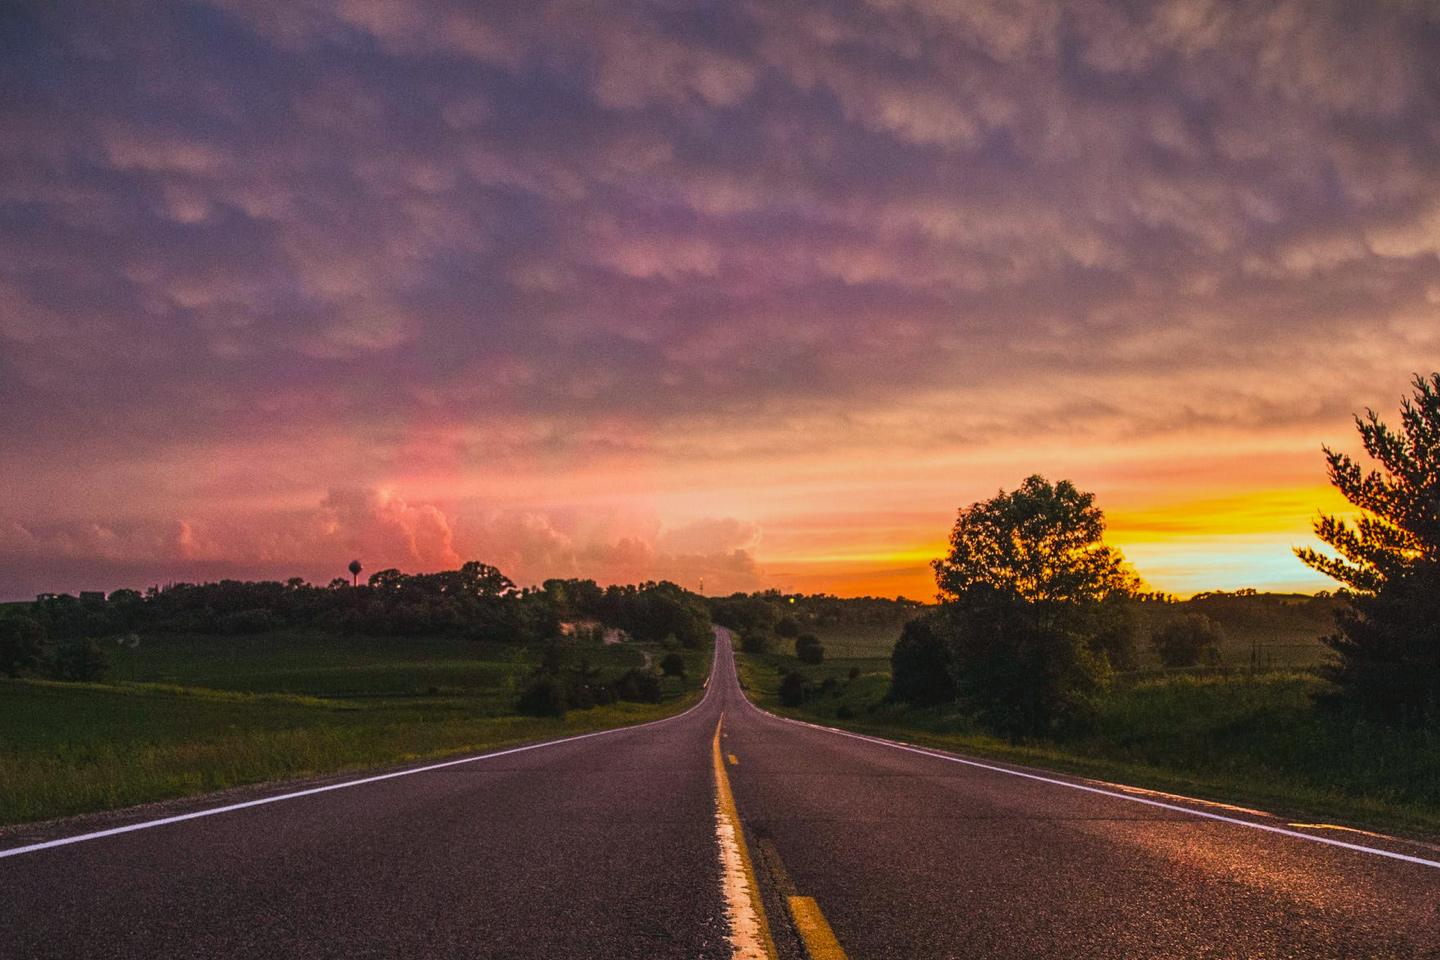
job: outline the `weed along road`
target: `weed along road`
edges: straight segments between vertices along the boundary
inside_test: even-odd
[[[1258,813],[898,746],[776,718],[747,704],[736,677],[728,637],[722,630],[705,699],[688,713],[648,725],[424,766],[381,778],[341,780],[217,811],[202,806],[161,823],[119,817],[108,833],[57,826],[48,836],[0,851],[0,957],[457,957],[504,958],[701,957],[919,958],[964,957],[1440,957],[1440,849],[1316,825],[1298,826]]]

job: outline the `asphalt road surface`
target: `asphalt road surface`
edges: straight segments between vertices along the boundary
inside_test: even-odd
[[[1293,827],[1262,814],[880,743],[775,718],[748,705],[736,679],[728,639],[722,630],[706,699],[686,714],[649,725],[490,755],[207,815],[84,839],[84,826],[50,828],[59,845],[0,850],[0,957],[300,957],[635,958],[765,956],[828,958],[1440,957],[1440,848],[1315,826]],[[741,822],[743,871],[726,852],[726,795]],[[747,896],[760,920],[758,940],[743,918]]]

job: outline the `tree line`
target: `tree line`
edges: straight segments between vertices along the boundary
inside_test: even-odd
[[[1031,476],[1017,488],[961,510],[950,536],[948,555],[934,562],[940,604],[907,624],[892,652],[892,699],[918,704],[951,703],[1011,737],[1040,735],[1085,722],[1096,695],[1134,656],[1133,602],[1165,598],[1145,593],[1117,550],[1103,543],[1104,518],[1093,496],[1070,483]],[[1302,547],[1296,551],[1301,561],[1341,582],[1335,631],[1323,638],[1335,655],[1322,671],[1331,684],[1320,700],[1324,706],[1398,724],[1440,724],[1440,373],[1413,379],[1414,394],[1403,401],[1399,430],[1388,427],[1373,410],[1355,420],[1364,447],[1375,466],[1367,469],[1350,456],[1325,447],[1330,482],[1361,512],[1356,522],[1321,515],[1314,530],[1336,555]],[[1150,638],[1165,663],[1197,663],[1214,650],[1219,634],[1204,615],[1191,615],[1167,625]]]
[[[103,599],[49,596],[30,604],[8,604],[0,615],[0,673],[14,677],[28,673],[71,679],[95,679],[104,671],[104,643],[136,642],[146,634],[238,635],[281,630],[319,630],[345,636],[454,636],[478,641],[532,643],[560,640],[565,623],[589,622],[601,629],[618,629],[641,641],[671,638],[678,647],[697,648],[711,637],[709,609],[704,599],[669,581],[603,587],[588,579],[550,579],[538,588],[519,588],[497,568],[473,560],[454,570],[411,575],[391,568],[374,573],[360,586],[340,578],[321,588],[296,577],[286,582],[225,580],[200,584],[181,583],[152,587],[146,591],[118,590]]]

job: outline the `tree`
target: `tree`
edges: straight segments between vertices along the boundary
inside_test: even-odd
[[[1218,648],[1222,635],[1219,627],[1204,614],[1187,614],[1161,626],[1151,634],[1150,642],[1165,667],[1192,667],[1203,659],[1215,662],[1219,660]]]
[[[85,638],[73,640],[63,644],[57,649],[50,666],[54,679],[72,681],[97,681],[102,678],[109,666],[109,659],[105,652],[94,639]]]
[[[1127,603],[1140,584],[1117,550],[1103,543],[1104,519],[1093,498],[1064,479],[1053,486],[1039,475],[1028,478],[1012,493],[1003,492],[961,511],[951,534],[949,554],[933,563],[944,612],[930,626],[945,633],[957,698],[991,726],[1013,736],[1040,733],[1086,709],[1089,696],[1105,683],[1114,662],[1127,660],[1132,644]]]
[[[818,665],[824,661],[824,647],[818,637],[810,634],[805,634],[798,637],[795,641],[795,652],[798,659],[803,663],[811,665]]]
[[[1324,639],[1338,656],[1326,671],[1337,692],[1331,701],[1397,722],[1440,719],[1440,373],[1413,379],[1414,395],[1402,401],[1400,431],[1391,430],[1373,409],[1355,420],[1365,451],[1379,466],[1368,470],[1348,455],[1324,446],[1330,481],[1362,513],[1353,523],[1325,514],[1315,522],[1315,534],[1338,554],[1336,558],[1306,547],[1295,550],[1301,561],[1349,587],[1349,604],[1337,613],[1338,632]]]
[[[793,671],[785,675],[779,688],[778,694],[781,705],[788,707],[796,707],[802,705],[812,692],[812,686],[808,679],[798,671]]]
[[[680,652],[670,652],[661,658],[659,666],[663,674],[667,676],[674,676],[683,678],[685,674],[685,658]]]
[[[24,672],[37,669],[44,663],[45,657],[43,645],[45,634],[44,626],[33,619],[22,617],[0,621],[0,673],[13,678],[18,677]]]
[[[932,705],[955,700],[958,693],[952,671],[948,626],[941,612],[933,612],[906,622],[892,651],[891,660],[892,683],[888,698],[917,705]]]

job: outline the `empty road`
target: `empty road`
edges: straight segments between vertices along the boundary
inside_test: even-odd
[[[892,745],[775,718],[747,704],[736,678],[727,634],[721,630],[705,700],[685,714],[653,724],[434,765],[399,775],[102,836],[59,824],[47,839],[76,842],[0,846],[0,957],[408,957],[527,958],[799,956],[869,958],[993,957],[1440,958],[1440,849],[1351,832],[1289,825],[1266,815]]]

